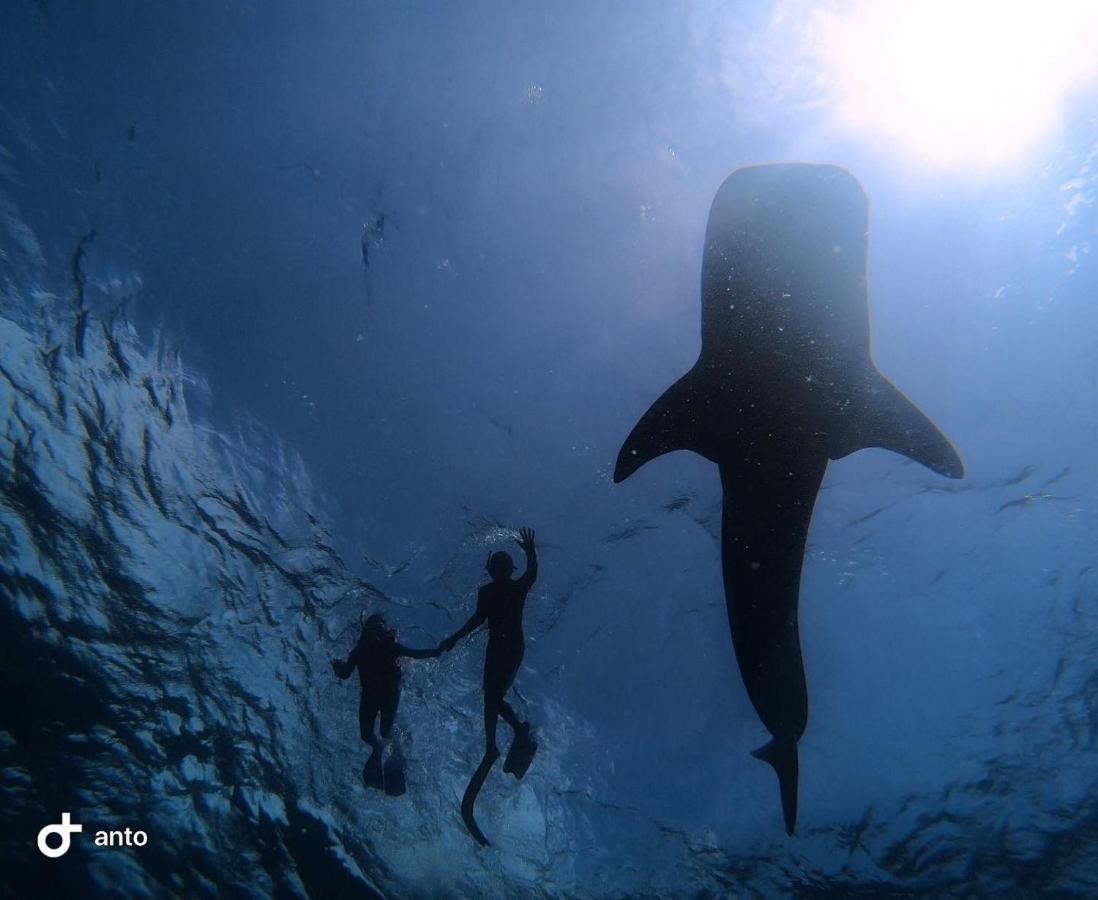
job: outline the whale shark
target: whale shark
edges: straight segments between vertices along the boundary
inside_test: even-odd
[[[754,166],[736,170],[721,184],[712,204],[706,229],[701,280],[701,350],[696,364],[656,400],[626,438],[616,462],[614,481],[619,483],[657,456],[679,449],[691,450],[718,464],[723,494],[721,550],[726,606],[736,661],[750,701],[772,739],[751,755],[770,764],[777,774],[785,829],[792,836],[797,816],[799,764],[798,743],[807,726],[808,702],[798,623],[800,578],[811,516],[827,464],[863,448],[882,448],[899,453],[948,478],[963,478],[961,457],[940,430],[878,370],[871,355],[867,276],[868,200],[857,178],[837,166],[795,163]]]

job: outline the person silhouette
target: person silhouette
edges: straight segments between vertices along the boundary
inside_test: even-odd
[[[371,746],[371,754],[363,769],[363,780],[367,787],[383,789],[388,794],[398,796],[405,792],[404,758],[399,743],[391,738],[400,698],[402,675],[399,659],[405,657],[418,659],[433,658],[440,655],[439,648],[411,649],[398,643],[396,632],[388,627],[383,616],[375,613],[364,620],[359,640],[345,660],[331,659],[332,670],[340,680],[345,680],[357,667],[361,688],[359,719],[361,739]],[[392,747],[388,760],[382,765],[383,750],[391,741]],[[380,738],[374,733],[374,722],[380,715]]]
[[[502,717],[513,730],[513,738],[503,770],[520,779],[524,776],[537,750],[537,744],[530,723],[521,721],[504,697],[512,685],[525,652],[522,622],[526,598],[537,576],[538,568],[534,531],[524,527],[516,541],[526,556],[526,570],[520,578],[512,580],[515,565],[507,551],[497,551],[489,555],[485,567],[492,580],[480,588],[475,612],[461,628],[441,642],[438,649],[447,653],[461,640],[487,622],[488,636],[483,675],[485,753],[466,791],[462,804],[462,816],[471,834],[486,847],[489,842],[473,819],[473,807],[477,796],[492,766],[500,755],[496,740],[498,718]]]

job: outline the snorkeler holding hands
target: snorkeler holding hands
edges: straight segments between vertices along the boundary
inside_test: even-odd
[[[395,740],[387,761],[381,765],[385,746],[389,744],[400,698],[402,675],[399,659],[405,657],[420,659],[433,658],[441,655],[438,648],[410,649],[398,643],[395,630],[389,628],[381,614],[373,614],[363,621],[360,638],[346,660],[332,659],[330,664],[339,680],[345,680],[357,667],[361,688],[359,718],[361,739],[373,749],[363,771],[363,780],[367,787],[383,789],[387,794],[396,796],[405,793],[404,759],[399,745]],[[381,739],[374,733],[374,722],[380,716]]]
[[[477,796],[492,766],[500,755],[496,740],[497,722],[501,715],[515,733],[503,770],[521,779],[525,774],[537,750],[531,726],[521,721],[504,697],[514,680],[524,655],[525,649],[522,621],[527,594],[536,579],[538,567],[534,531],[524,527],[516,541],[526,556],[526,570],[520,578],[512,580],[515,565],[507,551],[496,551],[488,556],[486,569],[492,580],[479,589],[476,611],[463,626],[439,645],[439,651],[449,651],[461,640],[487,622],[488,637],[483,676],[485,745],[485,753],[467,788],[462,803],[462,815],[467,827],[476,840],[487,847],[488,841],[473,819],[473,807]]]

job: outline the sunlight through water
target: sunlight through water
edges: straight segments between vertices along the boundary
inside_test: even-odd
[[[823,69],[823,85],[837,103],[844,121],[860,130],[899,142],[904,148],[933,163],[991,165],[1017,158],[1057,126],[1069,94],[1098,74],[1098,4],[1092,0],[961,0],[920,0],[916,2],[870,2],[863,0],[819,14],[815,38]]]

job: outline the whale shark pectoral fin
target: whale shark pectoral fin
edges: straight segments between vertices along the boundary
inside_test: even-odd
[[[787,835],[792,836],[795,830],[797,814],[799,767],[797,741],[774,738],[764,746],[752,751],[751,756],[768,763],[773,767],[778,777],[783,814]]]
[[[619,452],[614,473],[614,482],[619,483],[631,475],[645,463],[663,454],[680,449],[700,451],[697,437],[699,416],[703,416],[707,397],[696,369],[692,369],[669,388],[650,407],[630,433]]]
[[[857,450],[876,447],[899,453],[942,475],[952,478],[961,478],[964,474],[964,466],[959,454],[942,432],[898,389],[880,373],[874,371],[866,380],[865,386],[853,402],[858,408],[847,412],[851,426],[842,438],[832,442],[827,454],[833,459],[839,459]]]

